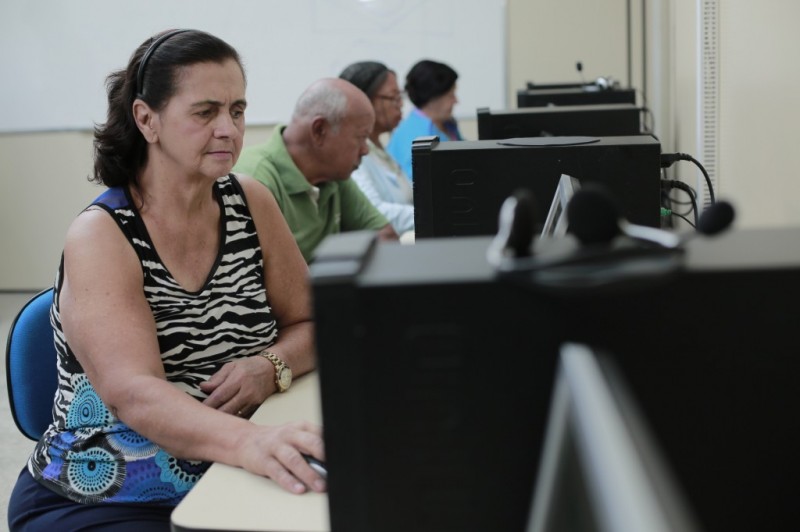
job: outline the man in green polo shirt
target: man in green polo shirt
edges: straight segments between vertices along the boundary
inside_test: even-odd
[[[359,230],[378,230],[380,238],[396,240],[397,236],[388,221],[363,194],[355,182],[349,179],[350,175],[358,166],[362,157],[368,153],[367,139],[372,129],[375,119],[372,105],[364,93],[349,82],[336,78],[326,78],[313,83],[298,99],[289,125],[277,127],[266,143],[244,149],[233,171],[249,175],[265,184],[273,193],[306,261],[311,262],[316,248],[327,235],[341,232]]]

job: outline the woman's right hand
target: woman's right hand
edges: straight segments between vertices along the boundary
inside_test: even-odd
[[[242,467],[250,472],[271,478],[283,488],[292,493],[301,494],[310,489],[316,492],[324,492],[327,488],[326,483],[317,472],[312,469],[302,455],[308,454],[324,462],[324,447],[321,427],[312,423],[301,421],[274,426],[255,426],[253,431],[248,433],[248,437],[242,446]]]

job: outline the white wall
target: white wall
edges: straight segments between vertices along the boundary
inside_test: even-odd
[[[0,260],[0,289],[39,289],[51,285],[56,272],[66,230],[70,222],[102,189],[91,184],[86,179],[92,169],[92,137],[90,132],[71,132],[67,133],[33,133],[18,135],[0,134],[0,247],[2,254]]]
[[[366,2],[350,0],[226,0],[222,11],[217,0],[138,0],[134,2],[83,0],[76,2],[41,0],[34,2],[3,2],[0,12],[0,72],[12,73],[15,82],[0,85],[0,132],[84,129],[105,119],[106,106],[103,80],[110,70],[117,69],[144,37],[166,28],[187,27],[204,29],[222,38],[239,50],[248,72],[248,93],[270,95],[263,98],[249,98],[248,122],[261,125],[287,121],[298,93],[321,75],[334,75],[366,51],[403,73],[421,58],[430,56],[457,66],[462,81],[458,95],[471,116],[478,107],[503,105],[505,96],[504,63],[505,0],[382,0]],[[71,105],[64,105],[61,95],[68,91]]]
[[[718,0],[719,122],[717,180],[717,195],[732,202],[737,210],[737,227],[800,226],[800,210],[797,206],[800,195],[800,180],[796,179],[795,151],[800,138],[797,122],[800,117],[800,95],[796,89],[800,80],[800,70],[793,64],[800,51],[796,22],[800,17],[800,3],[792,0],[764,0],[757,2]],[[674,133],[676,150],[692,154],[700,151],[696,123],[697,119],[698,41],[697,30],[699,1],[671,3],[673,67],[676,127]],[[691,166],[680,168],[680,178],[694,186],[697,176]]]
[[[524,87],[527,81],[537,83],[560,82],[582,82],[581,74],[576,69],[576,62],[580,61],[583,65],[582,77],[588,82],[600,77],[612,77],[627,86],[626,0],[605,0],[598,2],[588,2],[584,0],[508,0],[508,66],[507,70],[510,107],[516,107],[516,90]],[[639,24],[639,12],[634,5],[632,16],[635,27]],[[636,87],[640,70],[636,69],[632,72],[632,86]],[[639,32],[635,31],[634,48],[638,45]],[[634,49],[634,55],[637,62],[635,69],[640,63],[638,55]]]
[[[800,180],[796,179],[800,112],[800,71],[795,62],[800,55],[800,37],[797,26],[800,15],[800,3],[793,0],[762,0],[758,2],[721,2],[721,71],[720,111],[721,121],[719,181],[722,192],[737,200],[744,225],[772,226],[781,225],[800,225]]]

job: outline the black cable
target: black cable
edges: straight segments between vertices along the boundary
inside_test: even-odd
[[[663,179],[661,183],[662,185],[662,193],[666,193],[669,197],[670,204],[669,207],[676,215],[687,216],[691,213],[697,220],[696,197],[694,190],[686,184],[676,180]],[[686,193],[689,198],[689,201],[682,201],[671,196],[671,191],[676,188]],[[687,212],[679,213],[676,209],[672,209],[673,204],[675,205],[682,206],[689,205],[691,209]]]
[[[685,192],[689,198],[689,202],[691,206],[694,217],[695,223],[698,219],[698,211],[697,198],[696,191],[691,187],[687,184],[679,180],[674,180],[673,187]]]
[[[677,216],[685,221],[687,224],[696,229],[696,225],[691,222],[688,218],[678,213],[672,212],[672,215]]]
[[[691,208],[693,204],[691,198],[690,196],[690,198],[686,200],[682,200],[675,198],[671,198],[672,203],[675,205],[683,207],[684,206],[689,206],[690,211],[691,213]],[[684,213],[684,215],[688,215],[688,213]]]
[[[678,207],[682,207],[684,205],[677,205],[675,206],[676,208],[672,210],[677,214],[684,216],[693,216],[694,212],[692,208],[690,207],[686,210],[682,210]],[[691,202],[687,202],[687,204],[689,203]]]
[[[642,0],[641,5],[641,23],[642,39],[641,43],[642,53],[641,57],[642,65],[642,90],[643,94],[647,94],[647,30],[646,0]]]
[[[654,112],[648,107],[646,107],[647,114],[649,115],[650,119],[650,133],[655,137],[658,139],[655,134],[656,126],[656,120]]]
[[[715,195],[709,175],[701,163],[690,155],[683,153],[672,153],[670,154],[661,154],[661,167],[664,168],[670,167],[674,162],[678,160],[691,161],[700,169],[706,181],[709,192],[709,200],[711,204],[716,203]]]
[[[652,110],[645,105],[639,109],[643,116],[642,121],[644,128],[642,132],[644,134],[648,134],[652,136],[657,140],[658,140],[655,134],[655,116]]]
[[[681,206],[691,206],[693,201],[689,200],[684,201],[677,199],[672,198],[672,203]]]
[[[689,220],[686,215],[678,212],[672,209],[672,204],[685,205],[687,204],[696,205],[692,200],[694,192],[687,184],[689,190],[685,190],[691,201],[680,201],[674,198],[670,195],[670,191],[674,188],[679,188],[681,186],[675,187],[673,180],[663,179],[662,182],[662,216],[670,216],[668,227],[670,228],[674,227],[671,221],[673,215],[680,218],[686,222],[691,227],[696,229],[696,225]],[[663,209],[666,209],[666,214]],[[694,220],[697,220],[696,215]],[[662,222],[662,229],[664,226]]]
[[[689,185],[678,180],[667,180],[661,183],[671,189],[678,189],[686,193],[689,197],[691,202],[695,223],[697,223],[698,217],[698,210],[695,191]],[[672,212],[680,217],[684,217],[678,213]]]

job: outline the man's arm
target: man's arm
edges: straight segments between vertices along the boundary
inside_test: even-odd
[[[396,240],[400,239],[391,224],[388,224],[382,228],[378,233],[378,237],[382,240]]]

